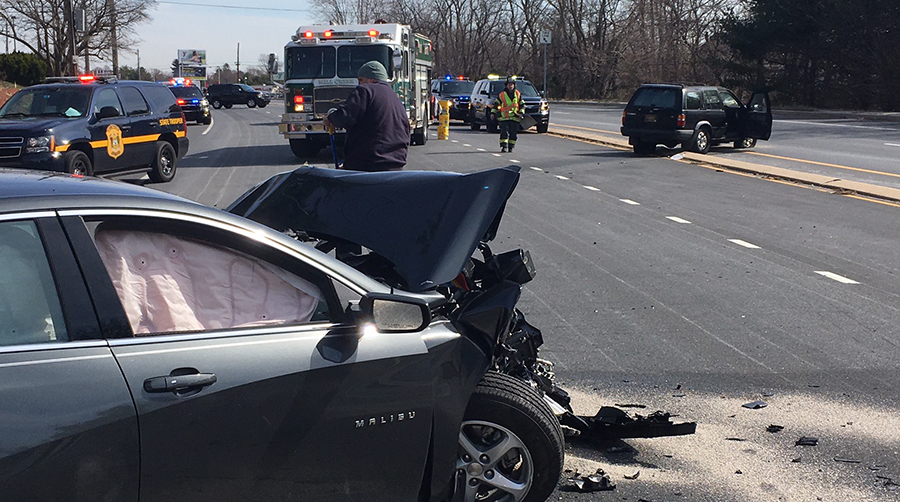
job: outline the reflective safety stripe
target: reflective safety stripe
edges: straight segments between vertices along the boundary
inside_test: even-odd
[[[155,142],[159,140],[160,136],[159,134],[132,137],[127,137],[122,140],[124,145],[149,142]],[[109,141],[105,139],[103,140],[93,141],[89,143],[93,149],[105,149],[108,147]],[[64,145],[57,145],[54,151],[59,152],[65,152],[70,148],[71,144],[66,144]],[[174,136],[179,137],[186,137],[186,132],[181,130],[177,131],[174,131]]]

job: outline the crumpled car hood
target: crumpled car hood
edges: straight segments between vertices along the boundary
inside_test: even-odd
[[[365,247],[391,262],[397,272],[406,282],[411,292],[421,292],[453,280],[461,271],[481,241],[490,241],[495,237],[506,202],[517,184],[520,168],[513,165],[467,174],[432,171],[361,172],[305,167],[276,175],[248,191],[229,206],[226,210],[281,231],[292,230],[320,238],[336,237]]]

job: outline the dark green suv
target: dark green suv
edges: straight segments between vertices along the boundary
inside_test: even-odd
[[[764,92],[753,93],[747,105],[728,89],[714,86],[671,84],[643,84],[636,90],[623,111],[621,133],[628,137],[635,153],[643,155],[654,153],[657,144],[664,144],[671,149],[680,143],[684,149],[706,154],[711,146],[722,143],[733,143],[735,148],[749,148],[755,146],[757,139],[768,140],[771,134],[772,118],[769,96]]]
[[[177,161],[187,153],[189,146],[185,118],[172,93],[163,84],[140,81],[118,81],[113,78],[83,76],[52,78],[45,83],[24,88],[11,97],[0,109],[0,167],[16,167],[66,172],[81,175],[94,175],[148,170],[152,181],[167,182],[174,178]]]

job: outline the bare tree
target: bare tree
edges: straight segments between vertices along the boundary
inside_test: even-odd
[[[15,19],[14,30],[9,28],[10,33],[1,33],[9,36],[25,49],[36,54],[46,61],[52,75],[63,75],[72,71],[70,65],[77,59],[111,60],[112,38],[110,34],[113,24],[109,0],[53,0],[0,0],[0,17],[7,21],[6,25],[12,27],[13,15]],[[118,49],[128,50],[136,41],[135,29],[136,25],[149,19],[148,9],[154,5],[154,1],[134,0],[115,0],[115,24]],[[70,10],[72,6],[85,11],[85,24],[83,32],[73,34]]]

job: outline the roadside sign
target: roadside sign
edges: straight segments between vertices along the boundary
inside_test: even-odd
[[[539,44],[542,44],[547,45],[551,44],[551,38],[552,38],[550,30],[541,30],[539,34]]]

